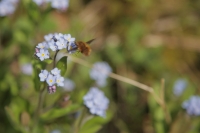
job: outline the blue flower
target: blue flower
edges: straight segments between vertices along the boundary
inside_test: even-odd
[[[49,54],[48,50],[43,49],[39,49],[41,50],[37,53],[36,54],[40,59],[42,62],[44,59],[48,59],[49,58]]]
[[[52,0],[52,5],[51,3],[52,8],[54,8],[60,10],[66,10],[69,4],[69,1],[67,0]]]
[[[41,70],[41,73],[39,75],[41,83],[42,82],[46,80],[48,75],[48,71],[46,70]]]
[[[21,67],[22,74],[23,73],[27,75],[32,75],[33,70],[32,65],[33,64],[28,63],[27,64],[23,64]]]
[[[62,38],[56,42],[56,46],[57,45],[59,50],[60,50],[67,47],[67,41],[66,41]]]
[[[75,87],[75,83],[71,80],[67,78],[65,78],[64,81],[64,88],[63,86],[64,90],[68,91],[72,91]]]
[[[93,67],[90,72],[90,77],[96,81],[97,85],[100,85],[98,86],[102,87],[106,85],[106,80],[109,75],[110,74],[112,70],[110,66],[109,67],[108,63],[104,62],[98,62],[94,64]]]
[[[51,41],[54,35],[51,33],[49,34],[44,36],[45,41],[49,42],[50,41]]]
[[[53,86],[54,85],[56,80],[56,76],[54,76],[51,74],[49,74],[46,80],[46,81],[49,86]]]
[[[191,96],[189,100],[185,101],[182,105],[183,108],[186,109],[187,113],[190,115],[199,116],[200,114],[200,97],[198,96]]]
[[[179,96],[182,94],[185,89],[187,85],[187,82],[185,80],[181,79],[180,79],[176,81],[174,85],[173,91],[174,95]]]
[[[51,70],[51,73],[55,76],[60,76],[60,71],[62,71],[57,68],[53,68],[55,69]]]
[[[70,34],[66,34],[65,33],[64,38],[68,43],[70,46],[71,44],[72,43],[75,41],[75,38],[71,38],[71,35]]]
[[[58,50],[58,46],[56,45],[56,41],[55,43],[52,39],[52,41],[49,41],[48,44],[51,50],[54,51]]]
[[[106,111],[108,107],[109,103],[109,101],[107,97],[105,97],[104,93],[101,91],[96,87],[92,87],[88,93],[83,97],[84,103],[88,108],[90,112],[90,113],[104,117],[105,117]]]
[[[64,78],[60,76],[57,76],[56,79],[57,86],[64,86]]]
[[[48,44],[45,42],[41,42],[43,43],[39,43],[36,47],[42,49],[48,49]]]
[[[15,11],[16,7],[16,5],[18,2],[18,0],[4,0],[0,1],[0,16],[6,16],[11,14]]]

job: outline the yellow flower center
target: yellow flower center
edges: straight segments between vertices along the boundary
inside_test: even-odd
[[[57,80],[57,82],[60,82],[60,80]]]
[[[52,83],[54,81],[51,79],[48,81]]]
[[[45,56],[44,52],[43,54],[42,52],[42,56]]]

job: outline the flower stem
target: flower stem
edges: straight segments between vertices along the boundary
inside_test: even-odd
[[[83,119],[86,113],[86,109],[85,106],[82,110],[80,115],[75,123],[75,130],[74,128],[75,132],[76,133],[78,133],[82,125]]]
[[[59,51],[60,50],[57,50],[54,56],[53,61],[53,68],[55,68],[56,64],[56,57]]]

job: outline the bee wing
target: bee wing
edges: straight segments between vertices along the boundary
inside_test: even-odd
[[[75,43],[74,41],[73,44],[72,42],[69,46],[68,44],[67,51],[70,53],[72,53],[76,52],[77,48],[78,50],[78,47]]]
[[[96,39],[92,39],[88,41],[85,43],[89,44],[95,40]]]

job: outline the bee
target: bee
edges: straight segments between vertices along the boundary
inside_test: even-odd
[[[86,42],[80,41],[76,41],[72,43],[71,43],[70,47],[69,45],[67,49],[69,53],[73,53],[77,51],[78,51],[87,56],[90,54],[91,50],[90,46],[89,45],[91,42],[95,40],[96,39],[91,39],[93,40],[90,40]]]

